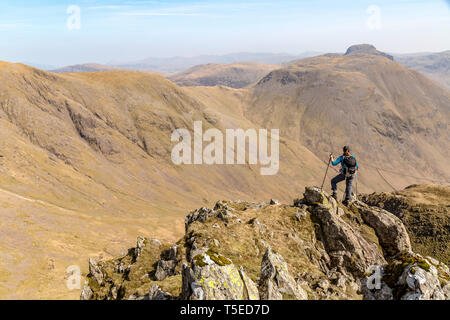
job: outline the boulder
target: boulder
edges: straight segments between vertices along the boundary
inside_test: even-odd
[[[83,289],[81,293],[80,300],[91,300],[93,297],[93,292],[88,283],[88,281],[85,281],[85,283]]]
[[[205,222],[208,218],[213,217],[217,217],[218,213],[214,210],[207,208],[203,207],[192,212],[185,218],[185,228],[187,233],[189,226],[193,223],[197,221],[201,222]]]
[[[404,251],[411,251],[410,239],[405,227],[401,220],[391,213],[382,209],[374,207],[370,207],[361,202],[355,202],[351,205],[358,209],[365,223],[374,229],[381,245],[383,249],[388,256],[394,256]]]
[[[192,269],[185,265],[183,267],[182,278],[183,276],[182,296],[187,299],[196,300],[243,300],[257,297],[255,290],[256,285],[228,259],[214,252],[208,251],[206,253],[197,255],[194,259]]]
[[[169,294],[161,290],[159,286],[157,285],[153,285],[150,290],[148,296],[148,300],[155,300],[159,301],[166,300],[171,300],[172,298],[173,297]]]
[[[104,276],[101,268],[98,264],[98,262],[96,259],[90,258],[89,259],[89,272],[92,277],[96,282],[99,286],[103,284],[104,280]]]
[[[309,205],[317,205],[321,204],[322,205],[326,205],[329,203],[327,195],[319,188],[315,187],[306,187],[305,189],[304,198],[304,202]]]
[[[288,270],[287,264],[283,258],[278,254],[275,253],[268,247],[262,261],[259,287],[260,298],[263,300],[281,300],[286,299],[307,300],[308,297],[306,291],[302,288],[300,286],[290,274]]]
[[[367,278],[362,280],[362,291],[364,299],[373,300],[389,300],[393,299],[400,300],[445,300],[450,299],[450,295],[448,279],[450,275],[440,265],[436,265],[431,261],[417,254],[404,252],[394,258],[390,263],[383,266],[381,274],[381,288],[376,288],[368,289]]]
[[[142,237],[138,237],[137,240],[137,244],[135,250],[135,260],[137,260],[140,256],[143,249],[144,248],[146,239]]]
[[[166,279],[166,278],[174,275],[178,263],[177,258],[177,250],[178,252],[177,246],[173,246],[171,249],[166,252],[162,252],[162,259],[158,261],[156,269],[155,276],[158,281],[162,281]]]
[[[281,203],[279,201],[275,199],[271,199],[269,203],[271,205],[277,205]]]
[[[241,266],[239,269],[239,273],[242,280],[244,284],[244,292],[245,300],[259,300],[260,298],[258,288],[256,284],[249,278],[245,272],[243,267]]]
[[[359,232],[337,215],[336,210],[329,206],[320,205],[313,208],[312,213],[319,221],[322,235],[324,239],[325,248],[331,259],[331,267],[336,267],[344,273],[346,271],[357,276],[362,276],[368,268],[375,264],[384,264],[385,260],[375,243],[368,242]]]

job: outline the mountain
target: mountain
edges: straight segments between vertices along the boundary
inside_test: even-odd
[[[255,63],[234,63],[232,64],[209,64],[196,66],[184,71],[179,72],[169,76],[168,79],[181,86],[212,86],[221,85],[234,88],[243,88],[248,86],[254,84],[270,72],[281,67],[280,66]]]
[[[393,61],[394,61],[394,57],[390,55],[383,52],[377,50],[373,45],[367,44],[361,44],[359,45],[354,45],[348,48],[345,54],[345,55],[349,55],[366,54],[380,56],[387,58]]]
[[[439,53],[427,53],[421,54],[399,55],[394,56],[398,62],[409,68],[420,72],[426,75],[432,79],[438,82],[444,86],[448,89],[450,88],[450,50]]]
[[[0,225],[0,298],[57,299],[78,298],[80,291],[69,291],[61,279],[69,266],[79,265],[83,275],[88,273],[87,257],[100,254],[104,259],[118,256],[139,235],[148,238],[158,238],[164,243],[173,243],[183,235],[185,213],[195,208],[213,206],[219,198],[261,202],[274,197],[287,204],[308,185],[320,185],[324,179],[329,151],[339,152],[343,145],[350,144],[361,168],[355,190],[366,193],[401,189],[413,183],[435,180],[444,183],[450,181],[448,128],[450,99],[449,91],[420,74],[382,56],[370,54],[350,54],[345,56],[329,55],[298,60],[269,72],[253,85],[239,89],[222,86],[180,87],[162,76],[144,72],[114,71],[55,74],[19,64],[0,62],[0,155],[0,207],[2,218]],[[222,134],[227,129],[280,129],[278,174],[261,176],[262,165],[175,165],[171,153],[177,143],[170,140],[175,129],[185,129],[194,137],[194,121],[201,121],[204,131],[217,128]],[[329,169],[324,190],[329,191],[329,180],[336,171]],[[247,157],[257,153],[247,149]]]
[[[419,177],[444,183],[450,180],[450,169],[448,161],[450,146],[449,125],[450,107],[450,92],[424,76],[382,56],[369,54],[352,54],[344,56],[322,56],[295,61],[283,68],[271,72],[250,89],[245,116],[260,126],[283,128],[283,136],[296,140],[324,160],[331,151],[340,151],[341,146],[350,145],[358,157],[360,165],[364,168],[364,175],[361,170],[360,180],[373,187],[400,189],[417,181],[408,178]]]
[[[67,73],[86,72],[109,71],[120,70],[126,70],[126,68],[105,65],[93,63],[88,63],[86,64],[82,64],[64,67],[62,68],[50,70],[50,72],[59,73]]]
[[[155,239],[138,238],[136,247],[120,257],[110,260],[89,259],[90,271],[81,295],[81,300],[163,300],[180,299],[203,300],[399,300],[441,300],[450,299],[449,269],[445,264],[431,257],[426,257],[413,252],[407,231],[400,219],[390,212],[356,201],[348,208],[340,205],[331,197],[316,188],[306,188],[303,198],[294,201],[294,205],[284,205],[272,200],[271,203],[252,203],[240,201],[219,201],[213,209],[203,208],[191,212],[186,218],[185,236],[174,244],[163,243]],[[379,273],[380,288],[368,286]]]
[[[145,59],[140,61],[124,63],[116,62],[110,62],[111,65],[119,66],[138,71],[149,71],[169,73],[173,73],[182,71],[198,65],[211,64],[227,64],[247,62],[251,62],[263,64],[280,64],[297,59],[318,55],[320,53],[314,52],[306,52],[298,55],[284,54],[262,53],[237,53],[222,55],[205,55],[190,57],[180,57],[158,58],[154,57]]]
[[[215,127],[224,132],[225,128],[258,128],[242,116],[243,112],[242,92],[230,88],[220,87],[194,90],[180,88],[161,76],[135,72],[119,71],[61,74],[46,72],[19,64],[0,62],[0,167],[0,205],[2,216],[0,227],[1,283],[0,298],[59,299],[76,298],[80,293],[68,291],[61,277],[70,265],[79,265],[86,273],[85,256],[95,252],[102,253],[105,257],[118,254],[137,234],[169,241],[175,240],[184,230],[184,211],[210,203],[220,198],[263,199],[273,196],[283,199],[291,197],[304,185],[313,183],[325,170],[325,165],[304,147],[280,137],[280,172],[273,176],[261,176],[260,166],[240,165],[204,166],[194,165],[177,166],[172,162],[171,152],[175,144],[170,141],[174,129],[187,128],[192,134],[194,120],[203,121],[204,130]]]

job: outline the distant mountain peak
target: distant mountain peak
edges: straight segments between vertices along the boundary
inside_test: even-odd
[[[380,51],[376,49],[376,47],[370,44],[358,44],[352,46],[348,48],[345,54],[347,57],[347,55],[356,54],[367,54],[381,56],[385,57],[393,61],[394,61],[394,57],[390,55]]]

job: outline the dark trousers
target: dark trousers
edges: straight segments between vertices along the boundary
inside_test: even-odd
[[[346,180],[346,185],[345,200],[351,201],[352,187],[355,175],[351,175],[347,176],[341,173],[335,177],[331,180],[331,185],[333,193],[337,193],[337,184],[345,180]]]

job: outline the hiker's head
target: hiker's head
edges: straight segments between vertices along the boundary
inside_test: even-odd
[[[343,154],[348,156],[349,154],[350,156],[350,147],[348,146],[344,146],[343,149]]]

